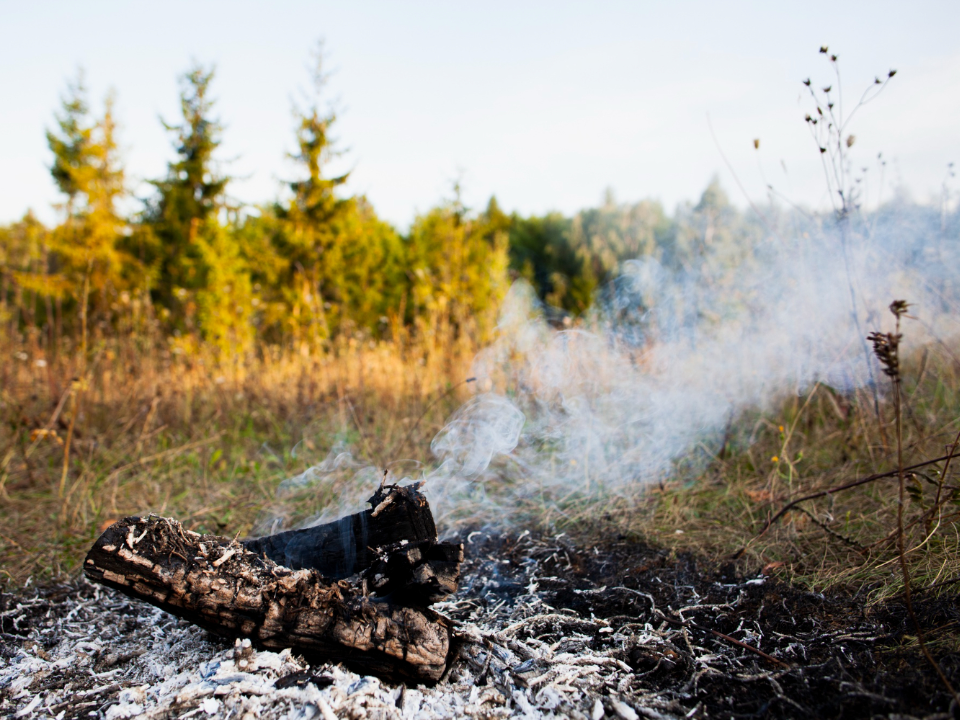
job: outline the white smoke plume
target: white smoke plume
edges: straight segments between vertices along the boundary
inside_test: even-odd
[[[950,342],[960,334],[958,267],[960,248],[954,211],[952,225],[932,208],[901,204],[841,227],[836,221],[797,213],[776,215],[776,227],[737,221],[740,234],[720,244],[722,226],[695,227],[693,250],[687,249],[682,259],[650,256],[624,262],[616,280],[603,290],[591,314],[571,329],[556,329],[528,283],[516,282],[504,302],[495,341],[474,359],[477,394],[455,413],[430,445],[438,464],[395,482],[421,481],[440,524],[511,522],[532,501],[541,508],[633,493],[671,475],[677,462],[717,451],[727,430],[746,411],[772,412],[788,395],[809,392],[818,382],[844,393],[876,384],[880,393],[886,389],[864,338],[871,330],[890,330],[893,319],[887,309],[893,299],[908,299],[913,320],[905,321],[904,351],[932,342]],[[281,491],[323,481],[330,473],[357,468],[346,497],[314,523],[360,508],[381,478],[380,472],[337,448],[324,463],[282,484]]]
[[[915,321],[905,324],[905,350],[936,340],[949,342],[960,330],[957,297],[957,239],[945,239],[927,211],[889,211],[842,229],[836,223],[790,218],[734,261],[705,247],[699,263],[671,270],[653,256],[628,262],[582,329],[556,330],[548,324],[529,284],[515,283],[503,307],[497,340],[477,357],[474,369],[481,394],[462,408],[434,441],[433,449],[442,465],[427,477],[430,501],[448,516],[476,516],[478,507],[487,507],[486,519],[508,518],[520,501],[535,496],[555,500],[632,492],[669,475],[675,463],[701,446],[716,450],[727,426],[746,410],[772,411],[790,393],[801,394],[820,382],[844,393],[881,381],[863,337],[873,329],[890,329],[893,319],[887,309],[893,299],[908,299]],[[470,507],[469,513],[456,512],[459,505]]]

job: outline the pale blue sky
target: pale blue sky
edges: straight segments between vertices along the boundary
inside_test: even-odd
[[[745,204],[709,133],[708,113],[722,147],[753,199],[762,201],[765,189],[751,139],[760,137],[763,174],[794,202],[826,205],[819,158],[801,120],[807,109],[800,80],[832,82],[828,65],[816,51],[823,42],[838,52],[849,103],[876,74],[899,70],[889,89],[854,122],[856,164],[882,151],[889,159],[887,194],[900,184],[922,201],[938,193],[947,162],[960,160],[960,2],[518,2],[168,2],[2,2],[0,13],[0,223],[16,218],[29,206],[49,220],[56,195],[46,167],[50,162],[44,136],[66,82],[83,65],[97,111],[108,88],[116,88],[127,168],[133,181],[162,175],[172,150],[157,116],[177,120],[177,78],[195,59],[218,66],[213,91],[225,129],[222,158],[237,158],[227,168],[238,177],[231,194],[247,203],[274,199],[292,170],[283,155],[293,147],[292,100],[309,83],[306,67],[316,39],[324,38],[333,75],[329,89],[341,112],[336,134],[349,152],[343,162],[354,169],[349,189],[367,194],[383,217],[403,227],[449,192],[450,180],[461,175],[468,204],[480,207],[494,192],[505,209],[535,214],[555,209],[568,213],[597,203],[608,186],[621,201],[657,197],[670,209],[680,200],[695,199],[715,172],[737,204]]]

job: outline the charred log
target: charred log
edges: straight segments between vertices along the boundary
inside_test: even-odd
[[[264,555],[278,564],[293,569],[315,569],[332,579],[347,578],[370,567],[384,549],[396,546],[405,541],[411,544],[436,543],[437,530],[426,498],[413,486],[386,485],[380,488],[369,501],[372,508],[326,524],[299,530],[288,531],[242,542],[248,549],[255,553]]]
[[[361,556],[370,560],[366,583],[392,595],[389,599],[373,600],[356,584],[330,578],[310,566],[296,570],[283,566],[241,544],[226,538],[187,531],[176,521],[155,516],[126,518],[107,529],[94,545],[83,562],[87,577],[135,598],[141,599],[217,634],[229,637],[247,637],[267,649],[294,647],[313,657],[343,662],[362,671],[423,682],[436,682],[443,674],[451,657],[452,622],[425,607],[403,606],[394,600],[417,598],[426,603],[457,584],[461,546],[438,545],[428,508],[429,525],[409,523],[410,534],[431,530],[433,536],[404,544],[393,538],[378,556],[372,549],[361,553],[355,541],[364,534],[354,534],[355,566]],[[375,509],[366,517],[367,537],[379,537],[375,520],[389,508]],[[349,552],[338,556],[332,545],[325,545],[320,557],[340,557],[342,573]],[[404,494],[399,501],[397,510],[407,506]]]
[[[379,595],[389,596],[394,601],[404,605],[424,606],[437,602],[457,591],[460,578],[460,568],[464,558],[462,543],[421,542],[416,544],[401,543],[383,552],[362,575],[368,588]]]

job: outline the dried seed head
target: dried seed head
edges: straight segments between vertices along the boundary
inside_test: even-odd
[[[873,332],[866,338],[872,343],[874,353],[883,367],[884,373],[893,378],[899,378],[899,370],[898,347],[902,335],[890,333]]]
[[[755,149],[759,149],[760,143],[760,142],[759,138],[753,140],[753,145]]]
[[[906,300],[894,300],[889,307],[890,311],[899,319],[905,315],[910,305]]]

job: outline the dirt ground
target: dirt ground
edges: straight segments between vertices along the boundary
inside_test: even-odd
[[[462,643],[459,659],[437,687],[407,688],[364,677],[331,663],[312,665],[294,653],[260,652],[208,634],[151,607],[82,581],[5,593],[0,598],[0,714],[11,717],[95,718],[150,717],[296,718],[439,717],[720,718],[950,718],[951,699],[921,654],[902,599],[866,609],[858,596],[810,593],[759,573],[737,574],[732,564],[720,567],[621,538],[608,538],[594,545],[577,544],[564,537],[473,532],[464,536],[467,557],[460,593],[435,608],[460,622]],[[957,595],[928,597],[921,593],[914,602],[928,641],[949,678],[960,680]]]

